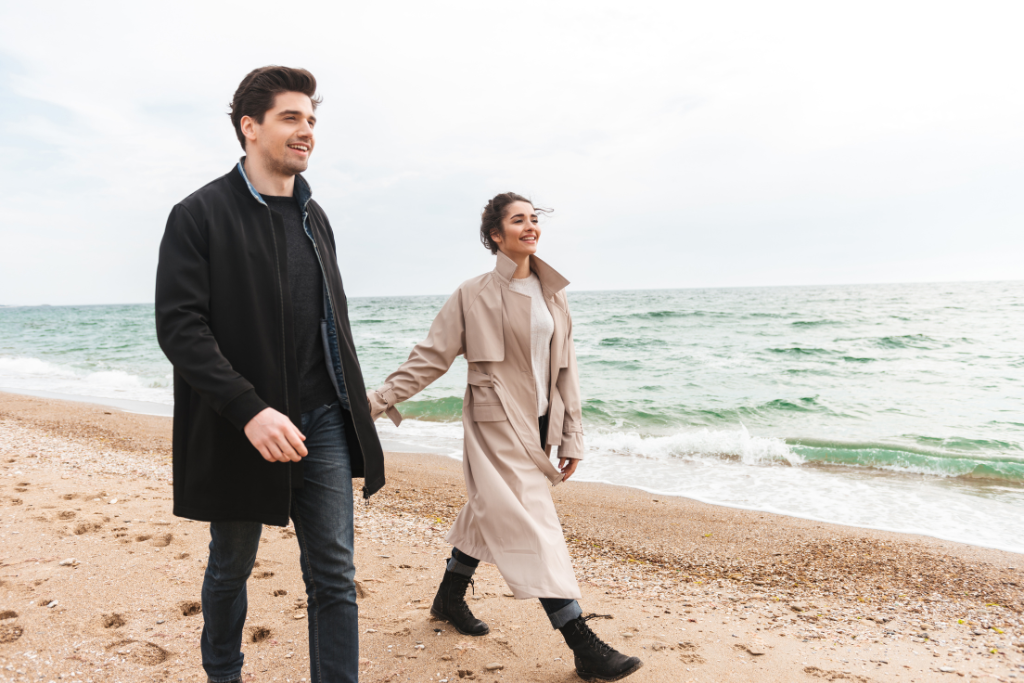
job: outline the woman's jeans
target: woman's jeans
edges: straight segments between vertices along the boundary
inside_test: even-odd
[[[344,424],[349,415],[336,403],[302,414],[301,425],[308,454],[303,460],[304,485],[292,491],[291,515],[299,545],[301,569],[306,588],[309,638],[310,683],[356,682],[358,678],[358,617],[355,586],[352,477]],[[244,658],[240,650],[247,609],[246,582],[254,566],[262,529],[258,521],[211,522],[210,556],[202,590],[204,625],[201,642],[203,666],[211,682],[220,683],[240,678]]]
[[[583,614],[576,600],[561,598],[539,598],[540,602],[554,629],[559,629]],[[451,557],[446,568],[449,571],[466,576],[472,576],[479,564],[479,560],[453,548]]]

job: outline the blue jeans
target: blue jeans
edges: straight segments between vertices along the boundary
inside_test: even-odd
[[[336,403],[302,414],[301,427],[308,453],[304,460],[304,487],[292,491],[291,515],[299,545],[301,569],[306,588],[309,637],[310,683],[356,682],[358,678],[358,616],[355,585],[352,474],[343,421],[349,416]],[[210,555],[202,590],[204,625],[201,642],[203,666],[211,682],[220,683],[240,678],[244,658],[240,650],[247,609],[246,583],[256,559],[262,527],[257,521],[211,522]]]
[[[559,629],[583,614],[577,600],[563,598],[538,598],[554,629]],[[479,560],[470,556],[454,547],[446,569],[449,571],[467,576],[472,576],[479,564]]]

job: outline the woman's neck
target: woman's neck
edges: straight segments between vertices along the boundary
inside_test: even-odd
[[[516,264],[517,268],[513,275],[513,279],[524,279],[529,277],[531,273],[530,262],[530,254],[509,254],[503,251],[502,252]]]

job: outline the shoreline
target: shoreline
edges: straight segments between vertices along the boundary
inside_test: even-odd
[[[5,394],[78,404],[82,404],[112,408],[124,413],[168,419],[172,416],[173,406],[150,402],[101,397],[72,395],[39,390],[13,389],[0,386],[0,405]],[[640,485],[629,485],[594,479],[587,479],[578,477],[574,483],[606,485],[631,490],[635,490],[662,497],[694,501],[706,505],[755,513],[771,514],[820,524],[833,525],[838,523],[822,518],[790,512],[783,512],[704,499],[671,492],[667,492]],[[1017,550],[981,543],[969,543],[920,531],[890,528],[863,524],[837,524],[847,528],[897,534],[967,545],[971,547],[1022,555],[1021,564],[1024,564],[1024,554]],[[417,451],[393,451],[399,453],[435,455],[460,463],[462,458],[427,450]]]
[[[7,394],[47,399],[115,408],[123,412],[169,418],[173,416],[173,406],[147,401],[67,394],[42,390],[20,389],[0,386],[0,396]]]
[[[648,665],[629,681],[938,680],[944,675],[1024,679],[1024,555],[902,533],[871,530],[721,506],[609,484],[572,482],[551,489],[583,592],[582,609],[615,616],[594,628],[616,648],[642,657]],[[87,668],[81,680],[201,680],[195,639],[202,620],[179,606],[198,600],[205,557],[205,525],[170,516],[170,419],[106,410],[101,406],[0,393],[0,524],[6,541],[0,549],[0,613],[17,615],[0,618],[0,679],[54,678]],[[366,505],[355,502],[364,681],[440,679],[473,670],[473,680],[574,680],[564,647],[532,601],[511,601],[494,566],[480,569],[473,609],[493,626],[491,637],[466,640],[420,610],[430,601],[449,549],[442,536],[465,500],[460,462],[446,456],[387,452],[388,485]],[[292,530],[267,527],[250,590],[250,624],[274,634],[263,640],[246,630],[247,670],[259,681],[307,677],[301,577]],[[486,672],[495,661],[505,668]],[[123,626],[104,626],[107,617]],[[23,656],[34,647],[38,659]]]
[[[21,418],[31,420],[41,413],[68,412],[68,405],[80,405],[113,409],[118,412],[102,411],[104,415],[120,414],[137,416],[141,419],[151,418],[158,421],[148,425],[147,433],[166,432],[166,441],[163,445],[167,455],[170,456],[170,435],[171,415],[130,409],[137,404],[166,408],[169,412],[173,407],[149,402],[113,399],[101,397],[82,397],[42,391],[16,390],[0,387],[0,416],[4,415],[6,407],[17,405],[15,412]],[[939,537],[917,532],[848,524],[841,524],[808,516],[765,510],[759,508],[709,501],[694,497],[638,486],[618,484],[605,481],[576,479],[572,483],[586,486],[607,487],[619,491],[619,496],[635,492],[662,499],[674,499],[683,503],[744,512],[756,515],[769,515],[791,520],[855,531],[857,530],[955,546],[1002,553],[1019,558],[1015,564],[1024,565],[1024,554],[1011,550]],[[461,458],[427,451],[386,451],[384,455],[408,458],[436,458],[445,463],[453,463],[455,469],[461,472]],[[561,487],[554,487],[552,491],[556,501]],[[34,401],[16,400],[20,399],[38,399],[42,403],[33,405]],[[166,427],[161,431],[160,421],[166,421]],[[97,411],[87,411],[96,416]],[[85,415],[75,415],[80,420]]]

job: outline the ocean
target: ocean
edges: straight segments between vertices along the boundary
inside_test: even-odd
[[[584,398],[585,457],[576,479],[605,482],[720,504],[844,524],[919,534],[1024,553],[1024,282],[964,283],[583,292],[569,292]],[[155,341],[152,305],[0,308],[0,389],[84,397],[165,415],[172,402],[171,369]],[[376,386],[405,359],[413,345],[422,339],[445,296],[351,298],[350,315],[367,386]],[[465,385],[465,363],[460,357],[447,375],[400,408],[407,419],[399,430],[382,418],[377,425],[386,449],[461,455],[461,400]]]

